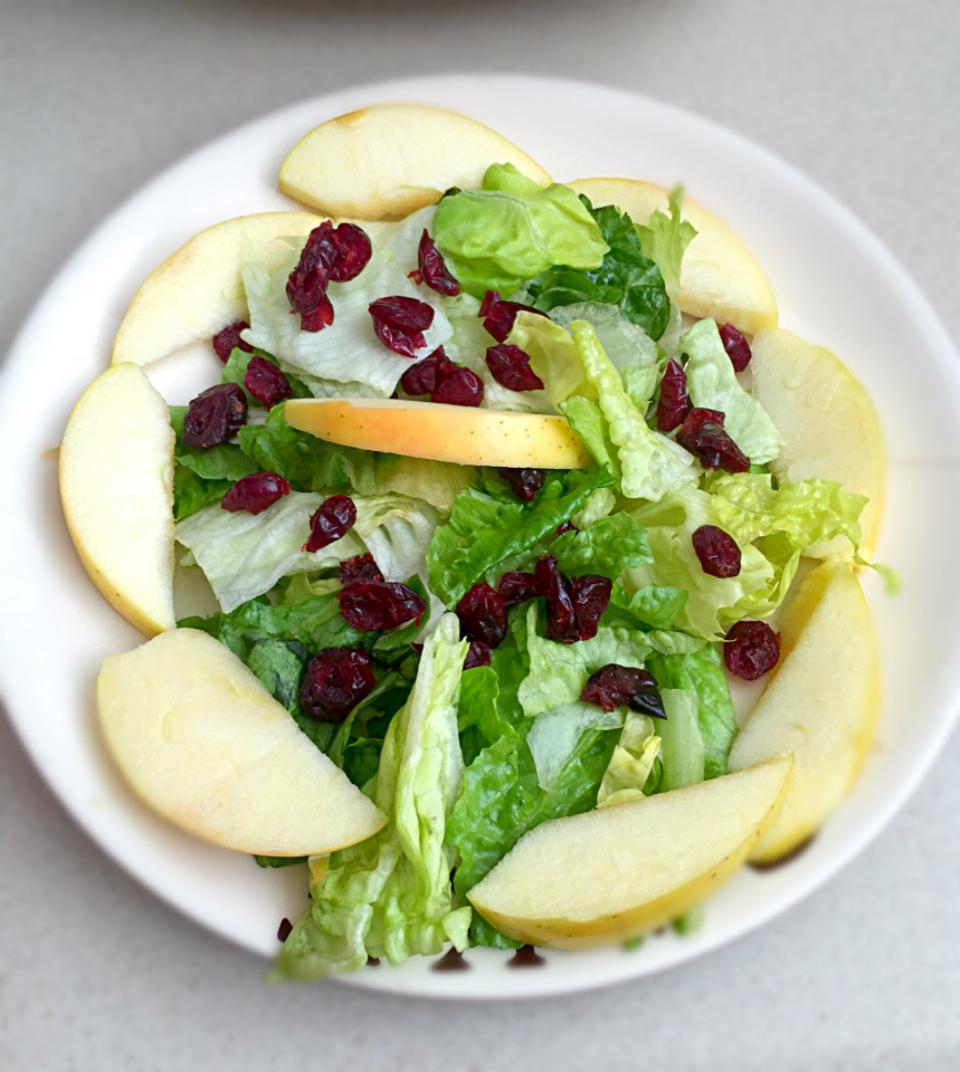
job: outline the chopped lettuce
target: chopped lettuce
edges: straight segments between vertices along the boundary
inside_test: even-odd
[[[337,394],[346,386],[350,395],[356,395],[358,385],[365,394],[389,398],[412,361],[389,350],[376,336],[368,307],[371,302],[386,295],[399,295],[424,300],[424,294],[406,275],[416,264],[415,256],[409,264],[378,244],[369,263],[356,278],[346,283],[331,282],[327,291],[335,312],[333,324],[315,333],[300,330],[300,316],[292,315],[285,289],[287,278],[299,259],[299,250],[293,248],[272,271],[253,261],[243,265],[242,274],[252,326],[244,332],[244,340],[276,357],[284,369],[303,379],[319,397]],[[449,339],[453,331],[438,302],[427,301],[434,307],[434,322],[424,334],[425,344],[416,354],[420,360]],[[325,390],[312,381],[330,386]]]
[[[763,464],[777,457],[780,451],[780,437],[775,425],[762,406],[741,386],[721,340],[715,321],[706,318],[693,325],[680,339],[679,348],[689,356],[685,367],[689,398],[694,406],[718,410],[725,414],[724,429],[754,464]]]
[[[555,406],[573,394],[585,394],[590,388],[585,379],[582,365],[577,355],[572,338],[563,325],[538,314],[521,311],[517,316],[512,330],[506,341],[510,344],[518,346],[529,354],[531,367],[544,384],[545,395],[551,405]]]
[[[587,377],[596,391],[600,410],[607,425],[607,435],[616,449],[621,475],[620,480],[623,493],[626,497],[656,500],[677,486],[695,483],[697,477],[692,455],[666,437],[650,429],[641,411],[627,394],[618,371],[605,352],[592,325],[585,321],[573,321],[571,331]],[[564,406],[564,412],[570,418],[569,406]],[[590,450],[594,444],[585,439]]]
[[[448,266],[467,293],[480,297],[486,290],[497,290],[506,297],[524,283],[558,264],[580,269],[598,268],[608,248],[593,217],[571,188],[557,184],[542,187],[509,164],[494,164],[486,171],[480,190],[461,191],[444,197],[437,207],[431,234],[445,256]]]
[[[555,533],[557,527],[579,510],[592,492],[611,483],[611,477],[602,468],[584,472],[574,471],[550,476],[532,503],[524,505],[512,497],[493,495],[471,487],[456,498],[450,520],[437,528],[431,541],[428,556],[429,587],[448,606],[454,606],[470,587],[487,574],[494,574],[504,562],[534,550]]]
[[[736,715],[719,653],[715,647],[707,646],[696,652],[684,655],[671,655],[651,654],[647,667],[654,676],[661,690],[682,690],[696,698],[698,725],[703,747],[703,778],[712,778],[727,773],[727,758],[737,731]]]
[[[575,751],[582,734],[589,729],[601,730],[618,729],[623,725],[624,714],[621,709],[606,712],[594,705],[576,701],[562,706],[537,717],[526,739],[535,765],[540,788],[549,790]]]
[[[417,678],[406,704],[391,723],[384,742],[372,796],[389,820],[387,826],[370,840],[332,854],[327,871],[312,888],[312,902],[287,939],[277,961],[277,975],[295,978],[315,978],[363,967],[368,956],[387,957],[393,965],[413,954],[435,954],[450,940],[459,949],[466,945],[471,909],[454,907],[450,879],[451,860],[444,844],[447,817],[459,791],[463,767],[457,730],[457,693],[468,642],[459,640],[459,622],[448,614],[425,643]]]
[[[661,692],[666,717],[658,727],[661,739],[660,757],[662,762],[661,791],[676,789],[702,781],[704,777],[705,746],[699,725],[697,695],[687,690],[663,688]]]
[[[640,326],[654,341],[662,336],[670,320],[671,305],[660,268],[644,251],[640,235],[629,216],[610,205],[597,209],[589,208],[609,249],[599,267],[589,271],[576,271],[580,266],[570,261],[546,273],[528,289],[535,299],[534,304],[545,311],[580,302],[596,302],[615,305],[627,320]],[[582,204],[589,206],[587,199],[581,196]]]
[[[425,554],[437,520],[429,505],[398,496],[354,497],[357,514],[355,525],[342,538],[311,554],[302,549],[310,531],[309,518],[326,498],[320,493],[291,492],[259,514],[226,511],[212,505],[176,525],[176,540],[189,551],[206,576],[222,609],[228,613],[242,604],[271,590],[281,577],[332,568],[348,558],[369,550],[387,579],[402,580],[425,569]]]
[[[604,620],[613,625],[610,619],[615,618],[633,626],[663,630],[670,629],[687,601],[687,592],[680,588],[650,584],[629,591],[617,580],[611,592],[610,605],[612,609]]]
[[[425,459],[361,451],[355,451],[346,463],[347,472],[354,488],[360,495],[382,495],[392,493],[424,501],[444,514],[449,514],[457,497],[472,481],[475,471],[472,467]]]
[[[683,188],[678,185],[671,189],[668,198],[668,215],[658,209],[653,212],[645,225],[636,225],[641,244],[646,255],[656,262],[662,274],[668,291],[674,299],[679,290],[683,255],[688,245],[698,233],[689,221],[683,220],[681,207],[683,195]]]
[[[348,490],[350,483],[345,465],[352,458],[363,453],[327,443],[310,434],[292,428],[285,420],[283,403],[272,408],[265,423],[242,427],[238,434],[239,447],[252,462],[255,470],[275,472],[288,480],[295,489],[303,491],[325,491],[329,493]]]
[[[609,807],[643,798],[661,750],[661,737],[657,736],[652,719],[630,710],[624,720],[620,736],[602,780],[597,797],[597,807]]]
[[[587,528],[580,530],[567,530],[550,543],[550,553],[557,558],[560,571],[567,575],[600,574],[615,580],[627,569],[645,565],[652,561],[646,531],[636,520],[625,513],[620,512],[597,520]]]

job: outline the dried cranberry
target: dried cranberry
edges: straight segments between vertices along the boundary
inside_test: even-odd
[[[546,478],[546,473],[543,469],[527,468],[518,469],[506,468],[501,468],[498,473],[510,486],[515,496],[524,502],[531,502],[542,488]]]
[[[229,325],[213,336],[212,343],[214,350],[222,362],[227,362],[233,349],[238,348],[246,352],[252,352],[252,346],[240,337],[240,333],[251,326],[245,321],[241,320]]]
[[[535,598],[539,593],[535,574],[530,572],[514,571],[508,571],[501,576],[498,586],[498,591],[506,607],[511,607]]]
[[[360,581],[351,584],[341,590],[337,595],[340,604],[341,614],[348,624],[361,631],[377,631],[388,630],[414,619],[419,622],[426,609],[425,603],[412,589],[399,582]]]
[[[750,467],[750,460],[723,429],[724,413],[715,410],[695,408],[690,410],[677,434],[677,442],[697,457],[703,467],[707,469],[723,469],[730,472],[747,472]]]
[[[346,495],[335,495],[326,499],[310,517],[310,536],[301,549],[309,553],[313,553],[342,538],[353,526],[356,520],[356,507],[352,500]]]
[[[546,634],[549,639],[566,643],[576,643],[580,638],[573,596],[573,585],[559,570],[556,557],[551,555],[540,559],[536,564],[535,576],[538,592],[545,597],[547,612],[547,629]]]
[[[281,920],[277,930],[277,940],[284,943],[293,930],[293,925],[288,917],[283,917]]]
[[[417,350],[427,345],[423,333],[432,325],[435,310],[429,305],[414,298],[397,295],[378,299],[369,305],[369,311],[373,321],[375,333],[388,348],[404,357],[414,357]]]
[[[640,713],[657,718],[666,717],[657,683],[651,674],[644,670],[610,663],[592,673],[579,697],[585,702],[594,704],[609,712],[620,706],[627,706]]]
[[[531,368],[529,355],[519,347],[511,344],[502,343],[488,348],[486,352],[486,363],[493,377],[504,387],[519,392],[544,389],[544,383]]]
[[[467,654],[465,658],[463,669],[466,670],[477,667],[490,665],[492,658],[492,654],[490,646],[482,641],[476,640],[471,640],[469,646]]]
[[[719,327],[719,334],[725,350],[729,357],[735,371],[739,373],[745,370],[751,360],[752,354],[750,346],[743,334],[729,322]]]
[[[452,366],[451,368],[440,373],[439,381],[431,395],[431,402],[473,407],[479,406],[483,399],[483,384],[477,375],[467,368]]]
[[[259,356],[250,358],[244,378],[244,387],[249,394],[269,408],[283,400],[292,396],[292,390],[287,378],[276,364]]]
[[[400,385],[407,394],[413,396],[429,395],[433,392],[441,378],[448,372],[453,370],[457,367],[447,358],[443,347],[439,347],[430,354],[405,371],[400,381]]]
[[[361,650],[346,648],[328,648],[320,651],[307,663],[299,690],[299,700],[302,710],[309,718],[324,722],[340,722],[372,690],[376,683],[370,656]]]
[[[718,527],[710,525],[701,525],[692,533],[692,543],[704,573],[719,578],[730,578],[739,575],[741,568],[741,550],[731,535]]]
[[[317,241],[317,251],[326,264],[330,280],[341,283],[347,282],[358,276],[370,261],[372,254],[372,246],[369,237],[361,227],[351,223],[341,223],[335,228],[324,231]],[[322,229],[317,227],[314,233]]]
[[[243,389],[237,384],[230,383],[213,386],[202,392],[189,403],[183,426],[183,442],[189,447],[209,448],[227,441],[247,422],[247,402]]]
[[[519,312],[524,311],[547,317],[546,313],[524,304],[501,300],[498,291],[487,291],[481,303],[478,314],[483,320],[485,328],[492,337],[501,343],[506,340],[513,328],[516,317]]]
[[[334,308],[328,296],[322,295],[316,308],[309,312],[301,315],[300,325],[302,331],[315,333],[333,324],[334,318]]]
[[[354,556],[342,562],[339,568],[339,577],[341,584],[345,586],[358,581],[373,581],[382,582],[384,578],[374,558],[370,553]]]
[[[555,536],[559,536],[569,531],[573,531],[575,532],[579,531],[575,525],[570,521],[565,521],[556,528],[555,532]]]
[[[474,585],[458,602],[456,612],[460,622],[463,635],[469,639],[482,641],[492,648],[497,647],[505,637],[507,625],[506,605],[500,594],[488,584],[480,582]]]
[[[449,271],[442,255],[426,229],[423,230],[418,248],[418,269],[408,274],[417,284],[423,283],[440,294],[451,296],[460,295],[460,285]]]
[[[596,636],[600,619],[608,608],[613,582],[608,578],[596,575],[585,575],[572,579],[574,605],[579,637],[580,640],[588,640]]]
[[[674,360],[669,360],[661,381],[659,398],[656,412],[658,429],[663,432],[668,432],[681,425],[691,409],[686,389],[686,376],[682,367]]]
[[[290,484],[276,473],[266,471],[248,475],[237,481],[226,493],[221,501],[221,508],[231,512],[244,511],[254,515],[261,513],[290,492]]]
[[[302,250],[297,264],[288,276],[286,287],[286,294],[292,308],[300,314],[308,314],[316,310],[325,297],[329,278],[329,267],[323,255],[323,238],[333,230],[332,223],[328,219],[311,232]]]
[[[761,621],[743,620],[731,627],[725,638],[723,652],[725,665],[730,672],[745,680],[755,680],[768,672],[777,664],[780,654],[781,637],[766,623]]]

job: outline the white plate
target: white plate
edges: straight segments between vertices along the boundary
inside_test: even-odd
[[[445,105],[484,120],[525,148],[558,178],[621,174],[686,184],[691,194],[729,220],[766,267],[781,301],[781,324],[835,349],[868,386],[884,420],[891,460],[887,521],[878,553],[902,572],[903,594],[888,600],[873,576],[864,578],[880,629],[887,690],[876,747],[856,790],[807,851],[788,866],[765,874],[744,870],[708,904],[704,929],[687,939],[663,935],[630,954],[619,948],[548,956],[548,966],[534,971],[508,971],[503,953],[470,951],[471,971],[435,974],[423,960],[358,973],[350,983],[411,994],[477,998],[546,995],[597,986],[658,971],[715,948],[772,918],[831,876],[879,831],[914,788],[948,733],[960,693],[960,579],[955,552],[957,476],[960,472],[960,382],[956,355],[935,315],[911,279],[875,237],[810,179],[743,139],[690,114],[623,92],[571,82],[508,76],[443,77],[363,87],[297,105],[252,123],[198,151],[153,181],[104,222],[64,266],[24,326],[0,382],[0,455],[4,460],[4,606],[0,680],[11,719],[43,775],[75,818],[115,859],[161,897],[201,924],[260,954],[274,953],[278,920],[304,908],[306,881],[301,868],[264,873],[248,859],[192,840],[153,816],[132,798],[104,756],[95,732],[92,687],[102,657],[134,646],[140,638],[97,595],[74,555],[59,512],[54,455],[71,403],[108,361],[113,334],[128,300],[145,273],[192,233],[222,218],[290,205],[274,189],[278,165],[289,147],[318,121],[379,100],[412,100]],[[174,402],[216,379],[219,365],[206,344],[158,365],[150,374]]]

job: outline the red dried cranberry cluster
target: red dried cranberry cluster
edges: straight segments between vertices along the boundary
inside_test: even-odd
[[[590,676],[580,696],[582,701],[600,706],[604,711],[611,711],[623,705],[642,714],[658,718],[666,718],[661,695],[654,677],[646,670],[611,663],[600,668]]]
[[[662,432],[668,432],[681,425],[690,411],[690,404],[687,394],[685,372],[676,360],[669,360],[662,378],[656,412],[658,429]]]
[[[585,575],[570,579],[561,573],[555,556],[551,555],[538,560],[534,575],[537,593],[545,597],[547,613],[547,638],[565,643],[571,643],[590,639],[596,635],[601,617],[608,607],[612,586],[611,579],[596,575]]]
[[[337,594],[342,617],[354,628],[365,632],[389,630],[412,620],[419,623],[426,610],[425,602],[411,589],[402,583],[396,582],[358,580],[347,585]]]
[[[293,391],[287,378],[277,365],[257,355],[250,359],[244,378],[244,387],[249,394],[266,407],[271,408],[280,402],[292,396]]]
[[[409,277],[418,285],[425,284],[436,292],[449,296],[456,296],[460,294],[460,285],[448,270],[444,258],[425,228],[418,244],[418,269],[410,272]]]
[[[248,475],[237,481],[225,494],[220,504],[222,509],[232,512],[244,511],[256,516],[267,509],[280,499],[290,493],[291,487],[287,480],[273,472],[266,471]]]
[[[545,470],[533,468],[500,468],[498,473],[509,485],[515,496],[523,502],[531,502],[543,487],[546,477]]]
[[[301,329],[305,331],[318,331],[334,322],[334,310],[326,291],[329,281],[346,282],[358,276],[371,258],[372,248],[369,237],[359,226],[343,222],[335,228],[331,220],[326,220],[311,231],[297,264],[288,277],[286,292],[292,308],[301,315]]]
[[[761,621],[743,620],[732,626],[725,637],[723,653],[725,665],[730,672],[745,680],[754,680],[769,672],[777,664],[780,654],[781,637],[766,623]]]
[[[478,314],[483,321],[485,329],[497,342],[504,342],[512,330],[518,313],[524,311],[547,317],[547,314],[528,305],[502,300],[497,291],[487,291],[482,299]]]
[[[677,442],[697,457],[704,469],[722,469],[732,473],[747,472],[750,467],[750,460],[723,429],[725,415],[720,411],[703,408],[692,408],[677,433]]]
[[[448,359],[442,347],[438,347],[435,351],[405,372],[399,384],[407,394],[413,396],[429,395],[432,402],[474,407],[481,404],[483,397],[483,383],[470,369],[457,365]]]
[[[251,326],[245,321],[241,320],[226,326],[212,338],[212,345],[217,355],[222,362],[227,362],[233,349],[238,348],[246,352],[252,352],[253,347],[240,337],[240,333]]]
[[[356,507],[352,500],[346,495],[335,495],[326,499],[310,517],[310,535],[301,549],[306,552],[313,553],[342,538],[353,526],[356,520]]]
[[[299,702],[304,713],[312,719],[325,722],[340,722],[374,688],[376,681],[370,656],[362,650],[347,648],[327,648],[320,651],[307,663],[299,690]]]
[[[189,403],[183,426],[183,441],[188,447],[209,448],[227,442],[247,421],[247,402],[243,389],[237,384],[229,383],[216,385],[202,392]]]
[[[504,599],[492,586],[482,582],[474,585],[458,602],[456,612],[461,624],[462,635],[472,641],[479,641],[491,648],[497,647],[505,637],[507,626],[507,609]]]

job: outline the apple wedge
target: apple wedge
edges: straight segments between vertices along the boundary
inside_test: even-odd
[[[227,325],[246,318],[247,312],[240,273],[243,258],[250,255],[270,269],[272,257],[281,258],[290,250],[280,239],[287,237],[303,239],[322,219],[307,212],[271,212],[229,219],[197,233],[149,274],[134,296],[117,331],[112,354],[112,363],[130,362],[143,365],[159,359],[192,342],[211,337]]]
[[[460,464],[519,468],[530,467],[550,469],[586,468],[592,464],[591,457],[565,418],[560,416],[499,411],[444,404],[397,400],[295,399],[285,403],[285,419],[293,427],[339,445]]]
[[[441,108],[406,104],[385,104],[355,111],[324,122],[307,133],[283,161],[278,179],[281,191],[304,204],[335,216],[351,216],[366,220],[401,217],[437,201],[450,187],[478,187],[487,168],[494,163],[509,163],[542,186],[550,183],[550,176],[537,163],[508,140],[479,121]]]
[[[249,853],[282,856],[321,855],[365,839],[384,826],[385,817],[299,729],[287,710],[277,703],[258,680],[228,649],[204,632],[176,628],[131,651],[106,658],[100,671],[97,694],[99,720],[108,748],[131,788],[153,809],[188,832],[223,847]]]
[[[781,455],[770,464],[779,481],[794,481],[817,476],[837,481],[847,490],[865,495],[870,499],[860,519],[862,528],[861,553],[868,558],[875,548],[882,517],[886,478],[886,450],[878,415],[864,387],[834,354],[783,329],[760,332],[752,341],[752,393],[775,422],[783,441]],[[849,543],[841,538],[823,543],[807,552],[811,557],[824,558],[837,554],[850,555]]]
[[[79,399],[68,420],[59,454],[59,478],[62,506],[69,533],[91,579],[114,608],[147,636],[174,627],[173,579],[174,563],[173,481],[175,436],[170,424],[167,405],[139,367],[123,363],[109,369],[96,378]]]
[[[779,625],[782,639],[781,660],[734,743],[730,758],[731,769],[742,769],[774,755],[790,753],[795,757],[794,772],[780,811],[752,851],[751,859],[768,862],[783,856],[812,836],[853,784],[861,768],[873,738],[880,696],[880,663],[872,617],[855,575],[843,561],[823,562],[802,581],[786,605]]]
[[[739,867],[776,812],[791,773],[792,759],[780,756],[744,771],[648,798],[544,823],[526,835],[467,896],[477,911],[503,933],[519,941],[565,948],[584,948],[644,933],[669,921],[708,896]]]
[[[774,293],[760,265],[729,226],[697,202],[685,197],[683,203],[683,215],[699,231],[685,252],[681,274],[681,286],[678,302],[682,311],[698,318],[713,317],[720,324],[731,322],[740,330],[751,335],[762,329],[777,327],[778,313]],[[644,224],[655,210],[668,211],[668,190],[646,181],[612,178],[579,179],[568,185],[586,195],[595,206],[613,204],[630,215],[634,222]]]

